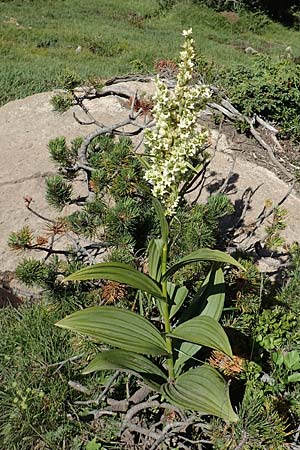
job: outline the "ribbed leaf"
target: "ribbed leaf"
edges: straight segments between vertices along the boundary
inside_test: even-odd
[[[107,263],[100,263],[90,266],[88,266],[66,277],[64,281],[71,281],[78,280],[78,281],[94,279],[103,279],[112,281],[116,281],[120,283],[126,284],[134,288],[139,289],[154,296],[162,297],[161,291],[157,283],[150,277],[140,272],[127,264],[118,262],[109,262]]]
[[[153,198],[153,205],[160,223],[161,232],[164,243],[168,243],[168,234],[169,232],[167,219],[166,218],[164,209],[160,202],[154,197]]]
[[[288,376],[288,383],[291,383],[300,382],[300,373],[298,372],[294,372],[294,373]]]
[[[137,376],[142,378],[154,388],[159,390],[161,385],[167,380],[167,377],[163,371],[146,357],[136,353],[123,350],[110,350],[98,354],[83,371],[83,374],[87,374],[92,372],[106,370],[120,370],[133,373]]]
[[[213,250],[205,248],[193,252],[188,255],[184,257],[175,264],[164,274],[163,279],[167,279],[171,277],[174,273],[183,267],[188,264],[194,263],[202,261],[212,261],[229,264],[236,266],[242,269],[244,269],[242,265],[235,260],[234,258],[227,254],[218,250]]]
[[[173,283],[169,282],[167,282],[167,289],[168,295],[171,301],[170,318],[172,318],[180,308],[187,296],[189,291],[188,290],[185,286],[180,287]]]
[[[222,268],[218,268],[217,270],[213,270],[206,289],[205,294],[200,298],[202,311],[201,310],[201,315],[209,316],[218,321],[221,317],[223,311],[225,299],[225,285],[224,276]]]
[[[220,319],[224,305],[225,297],[225,288],[223,272],[221,268],[212,268],[201,286],[199,293],[196,294],[190,306],[183,314],[180,318],[180,322],[183,322],[199,315],[199,314],[209,316],[216,320]],[[201,348],[201,346],[187,342],[182,342],[178,350],[178,357],[176,360],[174,367],[175,373],[179,374],[185,362],[195,355]]]
[[[205,346],[218,350],[232,357],[232,350],[227,336],[223,328],[217,321],[210,317],[201,315],[190,320],[176,327],[168,336],[186,341]]]
[[[167,377],[163,371],[151,361],[144,356],[133,352],[122,350],[110,350],[99,353],[89,364],[83,371],[82,374],[87,374],[96,371],[115,369],[132,371],[141,374],[151,374],[156,375],[161,378],[167,380]]]
[[[224,275],[221,268],[213,268],[206,277],[199,291],[192,300],[191,304],[186,310],[180,320],[182,322],[190,319],[199,315],[199,314],[211,317],[218,321],[220,318],[224,307],[225,295],[225,290]]]
[[[129,350],[138,353],[159,356],[167,353],[164,340],[158,330],[147,320],[139,315],[127,310],[108,306],[95,306],[74,313],[55,324],[60,327],[76,331],[93,338],[99,341],[125,350]]]
[[[152,387],[159,390],[161,385],[167,380],[167,377],[163,371],[147,358],[139,354],[122,350],[110,350],[98,354],[83,371],[82,373],[86,374],[97,371],[108,370],[119,370],[133,373],[137,376],[143,378],[144,381]]]
[[[178,348],[177,346],[178,356],[176,360],[175,359],[174,368],[175,376],[178,376],[182,371],[184,365],[190,358],[194,357],[201,348],[201,345],[196,344],[189,342],[182,342],[180,346]]]
[[[199,411],[203,414],[213,415],[224,419],[231,422],[238,422],[238,417],[234,412],[232,408],[229,396],[228,387],[221,375],[214,369],[208,365],[204,365],[195,369],[190,369],[189,371],[178,377],[175,383],[167,383],[162,386],[161,391],[164,396],[173,404],[191,410]]]
[[[149,244],[148,249],[148,269],[150,277],[154,279],[155,280],[160,281],[161,275],[161,265],[160,267],[163,246],[164,244],[162,239],[152,239]]]

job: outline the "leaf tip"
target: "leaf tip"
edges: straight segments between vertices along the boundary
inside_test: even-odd
[[[67,328],[64,323],[65,321],[65,319],[63,319],[59,321],[54,324],[56,326],[62,328]]]
[[[62,280],[62,284],[63,282],[64,284],[70,281],[73,281],[74,280],[73,275],[75,274],[72,274],[68,275],[69,276],[63,278]]]

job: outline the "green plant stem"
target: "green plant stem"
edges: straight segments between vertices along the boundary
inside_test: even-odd
[[[164,299],[162,303],[162,311],[166,335],[170,333],[171,331],[170,319],[168,299],[167,288],[167,281],[162,281],[162,291]],[[172,341],[170,337],[166,336],[166,345],[168,352],[168,356],[167,360],[168,368],[169,379],[175,379],[174,372],[174,367],[173,354]],[[162,277],[167,269],[167,265],[168,247],[166,242],[163,247],[162,254],[162,266],[161,264],[162,272]]]

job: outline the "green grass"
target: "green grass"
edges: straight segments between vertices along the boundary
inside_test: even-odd
[[[18,98],[60,86],[60,74],[64,69],[75,70],[83,80],[93,77],[103,78],[132,72],[139,66],[152,72],[154,61],[163,58],[177,58],[182,30],[192,26],[198,50],[209,60],[229,68],[237,64],[251,64],[251,57],[245,54],[244,48],[250,46],[276,56],[283,53],[285,47],[291,45],[296,55],[300,54],[300,33],[276,23],[265,24],[260,18],[250,14],[243,13],[238,22],[232,23],[218,13],[205,7],[195,5],[189,0],[180,1],[171,9],[163,14],[158,14],[158,3],[154,0],[112,0],[108,2],[101,0],[53,0],[51,3],[45,0],[14,0],[0,2],[0,55],[1,59],[0,76],[0,105],[12,99]],[[76,55],[75,50],[80,44],[82,51]]]
[[[41,304],[23,305],[18,309],[8,308],[0,309],[0,327],[1,331],[0,354],[0,450],[30,450],[34,448],[45,449],[66,449],[78,450],[84,448],[81,444],[93,430],[90,424],[68,419],[72,416],[85,415],[85,411],[74,406],[74,400],[86,400],[87,396],[67,386],[70,380],[85,384],[96,396],[106,376],[100,374],[88,379],[81,374],[81,369],[87,364],[81,359],[66,363],[61,366],[56,364],[76,355],[84,353],[88,347],[84,343],[54,326],[55,322],[65,316],[62,312]]]

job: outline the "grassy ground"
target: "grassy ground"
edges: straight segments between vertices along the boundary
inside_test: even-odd
[[[101,0],[53,0],[51,3],[45,0],[12,0],[0,2],[0,105],[14,98],[19,98],[59,86],[60,73],[65,69],[74,70],[84,79],[91,77],[106,77],[138,71],[152,70],[155,59],[175,57],[178,53],[182,29],[192,26],[199,51],[209,59],[228,68],[239,63],[251,64],[251,57],[245,54],[245,47],[250,46],[273,55],[282,54],[286,46],[291,45],[296,56],[300,54],[300,32],[266,21],[262,17],[242,13],[239,18],[233,15],[225,16],[204,7],[193,5],[190,0],[182,0],[168,11],[159,11],[156,0],[112,0],[108,2]],[[74,52],[79,45],[83,48],[80,53]]]

